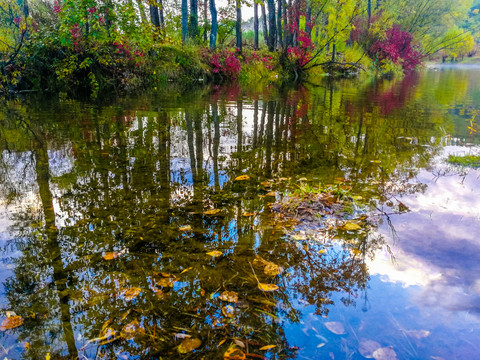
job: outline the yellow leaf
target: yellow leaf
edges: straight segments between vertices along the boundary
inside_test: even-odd
[[[271,349],[276,347],[276,345],[267,345],[262,347],[258,350],[262,350],[262,351]]]
[[[206,215],[215,215],[221,212],[221,209],[210,209],[212,210],[208,210],[203,213]]]
[[[234,308],[232,306],[228,305],[226,306],[224,306],[221,311],[224,316],[229,318],[233,318],[234,316]]]
[[[217,346],[219,347],[220,346],[226,342],[226,339],[222,339],[224,340],[221,340]]]
[[[141,288],[134,287],[132,288],[126,289],[123,294],[126,301],[130,301],[136,298],[141,292],[142,291]]]
[[[173,287],[174,285],[175,280],[172,278],[163,278],[156,280],[156,285],[162,287]]]
[[[267,275],[272,276],[276,276],[282,273],[283,272],[283,268],[271,262],[267,262],[267,264],[264,269],[264,273]]]
[[[278,286],[274,284],[272,284],[258,283],[258,288],[263,291],[266,292],[268,292],[278,290]]]
[[[225,301],[233,303],[237,303],[238,301],[238,293],[237,293],[233,291],[224,291],[219,297],[219,299]]]
[[[181,227],[177,230],[182,231],[191,231],[192,229],[192,227],[190,225],[186,225],[186,226]]]
[[[132,322],[123,327],[121,334],[122,337],[128,340],[133,338],[137,335],[143,335],[145,334],[145,330],[136,318]]]
[[[271,183],[267,181],[263,181],[265,182],[261,182],[261,186],[262,185],[265,187],[271,187]]]
[[[107,260],[111,260],[115,259],[119,257],[127,251],[123,250],[122,251],[106,252],[103,256],[104,259]]]
[[[240,349],[234,347],[230,347],[224,354],[224,360],[234,360],[232,359],[239,360],[245,360],[246,358],[246,354]]]
[[[362,229],[361,226],[355,223],[351,222],[346,222],[342,227],[342,229],[349,231],[359,230]]]
[[[352,199],[355,200],[360,200],[364,198],[361,196],[352,196]]]
[[[180,275],[183,274],[188,271],[192,269],[194,267],[190,267],[185,269],[180,273]]]
[[[218,257],[222,255],[223,255],[223,253],[219,251],[215,250],[209,252],[207,252],[207,255],[214,257]]]
[[[50,353],[47,353],[45,360],[51,360],[51,358]]]
[[[266,194],[265,195],[265,196],[269,196],[274,197],[277,195],[276,191],[271,191]]]
[[[3,320],[3,321],[0,327],[0,331],[3,331],[15,328],[20,326],[23,324],[24,320],[21,316],[18,316],[14,315],[16,316],[11,316]]]
[[[178,346],[177,351],[181,354],[185,354],[194,350],[199,347],[202,343],[200,339],[196,338],[188,338],[183,340],[181,344]]]
[[[255,215],[255,213],[251,212],[246,212],[248,213],[243,213],[242,216],[246,217],[250,217]]]
[[[248,180],[251,178],[247,175],[242,175],[237,177],[236,176],[235,181],[241,181]]]

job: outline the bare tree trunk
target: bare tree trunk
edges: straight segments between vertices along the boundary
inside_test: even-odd
[[[207,4],[207,0],[204,0],[204,9],[203,7],[204,13],[203,12],[204,18],[203,31],[204,39],[204,43],[207,43],[207,29],[208,17]]]
[[[259,28],[258,9],[258,4],[255,0],[254,2],[254,49],[258,50],[259,48]]]
[[[190,15],[189,20],[190,18],[189,29],[189,34],[192,39],[197,40],[198,32],[198,4],[197,0],[190,0]]]
[[[267,19],[266,14],[265,5],[263,2],[261,5],[262,18],[263,30],[263,35],[265,44],[268,46],[269,42],[268,41],[269,35],[268,37]]]
[[[182,42],[185,43],[185,42],[188,37],[188,0],[182,0],[181,10],[182,12]]]
[[[160,27],[159,10],[157,6],[153,5],[150,5],[150,16],[151,22],[158,30]]]
[[[277,20],[276,18],[277,24],[277,43],[278,47],[283,47],[282,25],[282,4],[283,0],[276,0],[278,1],[278,5]]]
[[[210,49],[214,50],[216,46],[217,34],[218,27],[217,18],[217,12],[215,2],[215,0],[209,0],[210,10],[212,20],[210,36]]]
[[[274,51],[276,46],[276,34],[275,7],[274,0],[267,0],[268,10],[269,35],[268,40],[269,38],[269,44],[268,46],[270,51]]]
[[[236,46],[237,48],[241,53],[242,49],[242,29],[241,25],[242,21],[241,6],[241,2],[240,0],[236,0]]]
[[[312,9],[310,5],[307,5],[307,9],[305,23],[305,31],[307,34],[309,38],[311,38],[312,26],[313,28],[312,21]]]

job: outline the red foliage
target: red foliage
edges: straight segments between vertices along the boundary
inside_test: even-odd
[[[288,57],[296,62],[296,64],[300,69],[304,66],[311,60],[312,56],[311,50],[312,50],[314,46],[310,38],[306,32],[299,30],[297,40],[298,38],[299,45],[294,47],[289,47],[287,50]]]
[[[421,61],[422,55],[412,47],[412,35],[408,32],[402,31],[398,25],[394,25],[393,27],[386,31],[386,39],[377,41],[371,45],[369,52],[371,57],[380,61],[387,59],[393,61],[396,65],[401,59],[401,63],[404,70],[413,70]]]
[[[236,79],[240,73],[241,67],[240,60],[236,57],[234,52],[231,52],[227,50],[223,50],[223,51],[215,53],[204,52],[203,56],[207,63],[210,65],[212,73],[221,75],[230,79]]]

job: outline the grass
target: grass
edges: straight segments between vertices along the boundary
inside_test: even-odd
[[[450,155],[447,160],[449,163],[462,166],[469,167],[473,167],[475,168],[480,167],[480,156],[476,155],[472,155],[458,156]]]

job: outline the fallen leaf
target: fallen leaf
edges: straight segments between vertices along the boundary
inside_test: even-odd
[[[234,339],[234,343],[242,348],[245,348],[246,347],[244,343],[241,341],[237,339]]]
[[[261,186],[262,185],[265,187],[271,187],[271,183],[267,181],[263,181],[265,182],[261,182]]]
[[[262,347],[258,350],[265,351],[276,347],[276,345],[267,345]]]
[[[379,349],[378,349],[373,352],[372,357],[376,360],[397,360],[397,357],[395,352],[392,347],[384,347]]]
[[[233,347],[231,348],[229,348],[224,354],[224,360],[234,360],[232,359],[239,360],[245,360],[246,358],[246,354],[240,349]]]
[[[242,216],[245,217],[250,217],[255,215],[255,213],[251,212],[246,212],[248,213],[243,213]]]
[[[218,257],[222,255],[223,255],[223,253],[217,250],[212,250],[214,251],[207,252],[206,254],[213,257]]]
[[[133,287],[134,288],[125,289],[123,293],[124,298],[126,301],[130,301],[134,299],[140,294],[142,290],[141,288]]]
[[[131,339],[135,337],[135,335],[143,335],[145,334],[145,330],[141,325],[137,319],[135,319],[130,323],[123,327],[122,331],[121,332],[121,336],[126,339]]]
[[[230,318],[234,318],[234,308],[232,306],[228,305],[226,306],[224,306],[221,311],[224,316]]]
[[[165,278],[175,278],[175,275],[164,272],[160,272],[160,275]]]
[[[237,177],[233,180],[237,181],[241,181],[248,180],[251,178],[247,175],[242,175]]]
[[[188,271],[192,269],[194,267],[190,267],[185,269],[179,274],[181,275]]]
[[[282,181],[287,181],[291,179],[289,178],[281,177],[277,180]]]
[[[263,291],[266,292],[268,292],[278,290],[278,286],[274,284],[272,284],[258,283],[258,288]]]
[[[382,348],[380,344],[374,341],[370,340],[362,340],[359,345],[359,352],[363,357],[368,358],[373,358],[373,353],[380,348]]]
[[[152,287],[152,290],[155,294],[158,299],[163,299],[165,296],[165,294],[162,290],[158,289],[154,288],[156,287]]]
[[[278,194],[277,193],[276,191],[271,191],[266,194],[265,195],[265,196],[269,196],[274,197]]]
[[[299,181],[308,181],[308,179],[304,177],[303,177],[299,179],[297,180]]]
[[[341,228],[345,230],[350,231],[359,230],[363,228],[359,225],[355,223],[351,222],[346,222]]]
[[[324,325],[326,326],[328,330],[337,335],[341,335],[345,334],[345,329],[342,323],[338,322],[326,322]]]
[[[104,329],[101,332],[99,337],[89,340],[88,343],[98,341],[100,342],[105,341],[111,339],[115,339],[115,337],[116,331],[112,328],[108,327]]]
[[[196,338],[189,338],[184,340],[183,340],[181,344],[178,346],[177,350],[180,354],[184,354],[192,351],[198,348],[201,344],[202,343],[200,339]]]
[[[175,333],[173,334],[175,339],[175,340],[191,338],[191,335],[182,333]]]
[[[226,342],[226,339],[224,339],[220,341],[217,346],[219,347],[220,346]]]
[[[317,348],[321,348],[327,344],[324,342],[323,342],[319,344],[318,343]]]
[[[264,273],[269,276],[276,276],[282,273],[283,272],[283,268],[271,262],[268,262],[264,269]]]
[[[156,285],[162,287],[173,287],[174,285],[175,280],[172,278],[162,278],[155,281]]]
[[[300,241],[307,240],[307,236],[298,234],[290,236],[293,237],[291,238],[297,241]]]
[[[177,230],[182,231],[191,231],[192,229],[192,227],[190,225],[186,225],[186,226],[181,227]]]
[[[106,252],[105,254],[104,252],[103,258],[106,260],[112,260],[117,258],[121,256],[124,252]]]
[[[211,209],[206,211],[203,213],[206,215],[215,215],[221,212],[221,209]]]
[[[238,293],[237,293],[233,291],[224,291],[219,297],[219,299],[225,301],[235,303],[239,302],[238,301]]]
[[[11,329],[18,327],[22,325],[24,321],[24,319],[20,316],[14,315],[16,316],[11,316],[4,319],[0,327],[0,331],[3,331]]]
[[[364,198],[361,196],[352,196],[352,199],[355,200],[360,200]]]

